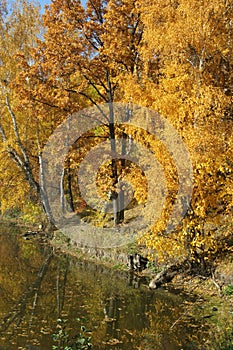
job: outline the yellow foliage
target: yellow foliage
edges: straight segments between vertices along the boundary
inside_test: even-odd
[[[176,222],[175,214],[169,222],[176,201],[182,207],[182,198],[178,198],[179,176],[175,161],[158,134],[158,139],[142,129],[129,126],[115,126],[115,139],[120,138],[124,132],[152,153],[158,163],[147,172],[148,180],[142,170],[147,161],[135,159],[135,163],[117,161],[117,175],[122,182],[130,183],[134,198],[140,204],[146,204],[150,200],[148,186],[149,180],[155,194],[157,189],[164,187],[164,203],[159,218],[151,223],[149,230],[141,235],[139,242],[146,245],[163,261],[188,257],[199,260],[202,255],[206,261],[210,255],[217,251],[222,238],[230,235],[229,231],[220,231],[207,227],[209,222],[218,229],[227,214],[230,218],[233,210],[233,138],[232,95],[233,77],[232,2],[223,0],[208,2],[193,0],[167,1],[131,0],[89,1],[84,9],[79,1],[54,0],[44,16],[44,40],[37,40],[39,24],[37,8],[24,1],[17,1],[7,27],[1,23],[0,50],[1,65],[0,70],[0,98],[2,106],[0,124],[1,180],[1,206],[3,210],[16,204],[22,206],[29,201],[32,192],[27,179],[12,158],[12,152],[25,160],[24,149],[29,158],[31,176],[38,182],[39,175],[38,156],[47,140],[59,124],[69,115],[86,107],[104,102],[111,103],[118,101],[147,107],[158,112],[176,129],[186,146],[193,166],[193,191],[188,212],[183,214],[183,222]],[[108,119],[105,126],[92,130],[78,140],[69,153],[64,169],[72,175],[71,187],[78,198],[79,192],[76,170],[90,149],[97,145],[101,137],[110,138]],[[107,160],[99,170],[96,178],[97,190],[101,199],[106,199],[108,191],[117,184],[110,164]],[[155,204],[145,215],[152,219],[158,208],[154,197]],[[143,115],[142,125],[146,127],[156,121]],[[166,228],[168,223],[177,228],[172,232]],[[162,133],[162,127],[155,125],[155,132]],[[23,8],[23,15],[19,16],[19,8]],[[11,111],[15,116],[15,126]]]

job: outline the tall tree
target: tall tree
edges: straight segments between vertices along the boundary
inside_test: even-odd
[[[31,49],[36,46],[37,39],[41,34],[40,8],[31,2],[19,0],[10,4],[6,4],[2,3],[0,22],[0,84],[1,88],[0,97],[1,108],[0,121],[0,141],[1,161],[0,165],[1,169],[0,174],[1,187],[0,191],[1,195],[1,207],[2,211],[8,208],[13,208],[17,207],[22,209],[28,201],[36,202],[40,202],[39,169],[39,156],[40,130],[39,121],[36,117],[31,105],[26,103],[18,93],[17,77],[20,75],[22,68],[18,66],[18,55],[23,53],[25,61],[28,65],[32,65]]]
[[[138,46],[141,40],[143,27],[140,18],[140,14],[137,10],[136,1],[128,0],[117,1],[95,0],[88,1],[84,9],[80,1],[65,0],[55,0],[44,14],[44,24],[46,28],[44,39],[40,44],[34,55],[35,62],[32,67],[28,67],[27,75],[31,81],[30,93],[33,98],[51,106],[63,108],[64,116],[83,108],[84,103],[98,106],[102,102],[107,103],[109,107],[106,123],[108,124],[111,149],[114,154],[116,150],[116,135],[113,103],[120,100],[122,96],[120,78],[128,71],[132,72],[138,69],[139,63]],[[120,175],[114,158],[112,164],[113,191],[111,196],[113,204],[114,219],[116,225],[123,219],[123,205],[120,206],[117,190]],[[112,48],[116,47],[117,51]]]

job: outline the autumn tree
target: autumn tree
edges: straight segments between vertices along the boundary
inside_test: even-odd
[[[129,0],[115,1],[94,0],[88,1],[84,9],[80,1],[62,0],[56,0],[48,7],[44,17],[45,33],[44,38],[34,53],[34,64],[26,69],[24,76],[30,80],[30,86],[24,91],[32,100],[37,101],[44,105],[50,105],[56,112],[56,108],[62,109],[64,118],[73,112],[90,105],[98,106],[99,111],[104,115],[99,103],[107,103],[109,107],[105,122],[108,126],[108,135],[112,152],[116,154],[116,130],[113,106],[114,101],[119,101],[122,96],[120,81],[126,72],[133,72],[138,70],[140,65],[140,58],[138,54],[138,47],[141,41],[143,28],[138,10],[136,6],[136,1]],[[115,159],[112,159],[112,197],[115,225],[124,219],[124,203],[120,203],[123,199],[118,193],[117,187],[120,174]],[[126,152],[123,145],[122,152]],[[121,165],[124,167],[124,160]]]
[[[232,44],[232,2],[227,0],[216,2],[185,1],[105,0],[89,0],[84,8],[80,1],[66,0],[54,0],[43,17],[44,35],[38,41],[39,29],[38,8],[24,1],[18,1],[7,15],[7,6],[2,3],[0,20],[1,42],[0,54],[1,112],[0,126],[2,159],[1,166],[1,207],[22,201],[33,193],[38,198],[42,192],[42,204],[49,219],[53,221],[46,195],[42,150],[49,138],[60,124],[71,117],[73,113],[94,105],[104,120],[103,125],[88,131],[71,147],[61,174],[60,191],[60,204],[64,207],[64,196],[67,192],[72,211],[76,204],[73,194],[74,189],[78,193],[78,181],[76,177],[76,168],[89,151],[104,139],[108,139],[111,153],[116,155],[117,139],[121,140],[121,159],[117,161],[114,157],[100,168],[96,180],[100,196],[106,197],[109,189],[113,207],[115,225],[124,220],[124,190],[120,186],[120,181],[123,177],[133,184],[137,201],[145,203],[148,199],[145,175],[136,164],[132,165],[123,158],[132,139],[150,150],[159,163],[157,176],[153,167],[148,173],[154,191],[158,190],[161,183],[166,181],[164,207],[161,211],[161,216],[139,240],[163,259],[180,259],[187,258],[204,263],[229,238],[231,226],[225,218],[232,213],[233,164],[232,153]],[[187,148],[193,167],[193,191],[189,206],[184,206],[183,220],[172,233],[166,228],[176,200],[181,177],[177,168],[178,159],[173,159],[164,142],[167,121],[178,131]],[[125,103],[125,123],[129,121],[134,104],[159,112],[164,121],[149,113],[141,113],[141,129],[126,125],[118,125],[114,108],[115,101]],[[152,206],[147,214],[152,218],[157,208]],[[12,197],[6,189],[15,188],[17,182],[18,186]],[[186,198],[178,198],[180,209]],[[153,135],[146,131],[148,125],[154,131]],[[67,145],[57,145],[57,153]],[[184,189],[189,187],[182,178]],[[222,225],[222,231],[215,228]]]
[[[232,209],[232,198],[230,194],[232,187],[232,103],[232,13],[233,9],[231,1],[210,2],[190,1],[165,1],[139,2],[144,26],[143,41],[140,50],[143,63],[143,69],[139,80],[133,76],[129,76],[125,88],[125,96],[137,103],[151,107],[159,112],[175,126],[182,136],[188,148],[193,165],[194,175],[194,188],[190,207],[183,221],[183,229],[167,237],[154,231],[154,235],[148,234],[142,240],[150,247],[159,252],[161,257],[174,257],[190,255],[191,259],[197,260],[204,256],[208,260],[208,252],[215,252],[220,243],[219,232],[215,230],[219,224],[224,222],[224,215]],[[229,235],[230,229],[225,227],[225,233]],[[132,86],[135,87],[132,95]]]
[[[40,195],[41,189],[39,183],[39,145],[41,136],[40,133],[40,122],[35,116],[32,106],[23,100],[18,93],[17,79],[22,69],[18,65],[18,55],[23,54],[24,58],[28,65],[32,64],[32,60],[31,49],[36,46],[36,40],[41,34],[40,10],[38,6],[30,2],[20,0],[9,4],[2,2],[0,17],[0,84],[1,88],[0,97],[1,108],[0,121],[0,139],[1,161],[0,165],[1,169],[0,173],[1,189],[1,208],[2,212],[10,208],[19,208],[22,210],[33,205],[40,203]],[[31,212],[31,218],[36,213]],[[46,203],[42,203],[44,208]]]

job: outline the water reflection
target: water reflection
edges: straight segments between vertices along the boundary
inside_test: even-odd
[[[47,350],[52,349],[52,334],[56,332],[57,318],[67,319],[67,330],[72,335],[77,334],[76,323],[76,317],[87,319],[87,327],[92,330],[92,341],[96,350],[112,349],[131,350],[141,349],[174,350],[183,348],[188,349],[195,348],[196,341],[194,328],[186,323],[179,322],[175,327],[170,328],[183,312],[182,304],[185,297],[179,294],[160,289],[156,291],[151,291],[136,277],[127,273],[112,270],[86,262],[81,262],[66,256],[56,256],[50,247],[44,244],[38,244],[35,240],[25,241],[19,235],[16,228],[12,227],[0,226],[0,245],[0,348],[5,350],[26,349],[36,349]]]

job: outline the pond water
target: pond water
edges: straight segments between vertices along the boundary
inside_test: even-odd
[[[58,331],[57,324],[57,318],[66,320],[67,331],[71,336],[78,332],[80,326],[76,318],[85,318],[85,325],[91,332],[93,348],[99,350],[111,349],[132,350],[136,349],[149,350],[155,350],[197,349],[201,341],[196,330],[202,326],[190,316],[189,322],[183,316],[186,304],[191,300],[181,292],[165,289],[149,290],[147,286],[148,281],[139,280],[128,273],[111,270],[97,265],[65,256],[55,255],[51,247],[44,243],[38,243],[34,239],[25,241],[19,233],[19,229],[13,226],[0,225],[0,349],[9,350],[21,349],[34,350],[38,349],[45,350],[51,349],[54,343],[52,335]]]

